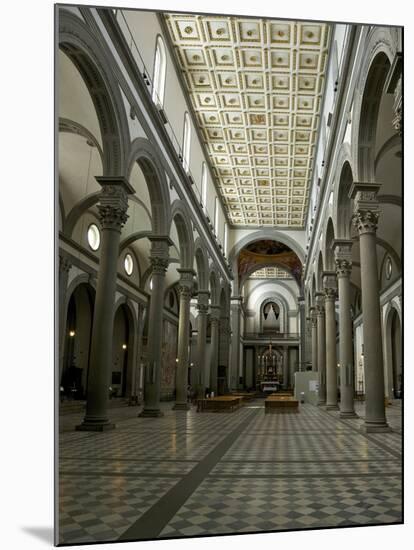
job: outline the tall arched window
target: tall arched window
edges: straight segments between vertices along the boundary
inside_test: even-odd
[[[185,113],[184,123],[183,146],[183,164],[184,168],[188,173],[189,169],[190,153],[191,133],[190,118],[188,113]]]
[[[205,162],[203,162],[202,165],[201,186],[201,199],[203,206],[204,209],[206,209],[207,197],[207,170]]]
[[[165,47],[161,37],[158,35],[156,46],[153,82],[152,99],[159,107],[163,107],[164,97],[165,84],[166,70],[166,58]]]
[[[224,253],[227,257],[228,239],[228,224],[229,223],[225,222],[224,231],[224,241],[223,245],[224,249]]]
[[[218,232],[218,224],[219,218],[218,197],[215,197],[214,217],[214,230],[217,236]]]

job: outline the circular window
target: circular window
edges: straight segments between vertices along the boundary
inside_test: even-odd
[[[88,229],[87,236],[88,243],[91,249],[95,251],[99,249],[100,243],[100,232],[96,224],[91,224]]]
[[[130,253],[126,254],[124,261],[124,267],[125,271],[129,277],[132,274],[134,266],[133,259],[131,255]]]
[[[390,257],[388,257],[386,261],[385,272],[386,274],[386,278],[389,280],[391,278],[392,272],[392,262]]]

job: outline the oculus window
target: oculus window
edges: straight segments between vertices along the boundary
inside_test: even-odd
[[[96,224],[91,224],[88,229],[87,234],[87,240],[90,247],[93,251],[97,251],[99,249],[100,243],[100,232]]]

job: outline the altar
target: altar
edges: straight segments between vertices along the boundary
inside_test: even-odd
[[[269,347],[262,352],[257,358],[256,381],[256,389],[262,393],[262,394],[269,395],[273,393],[277,393],[282,388],[283,382],[283,356],[280,350],[273,348],[271,342]]]
[[[263,380],[261,381],[260,382],[260,391],[263,393],[267,393],[269,394],[280,391],[281,386],[280,382],[277,380]]]

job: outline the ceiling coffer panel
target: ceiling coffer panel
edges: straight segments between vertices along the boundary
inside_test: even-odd
[[[330,44],[330,28],[326,24],[231,17],[165,14],[165,21],[206,147],[225,209],[232,226],[271,226],[304,228],[307,213],[314,155]]]

